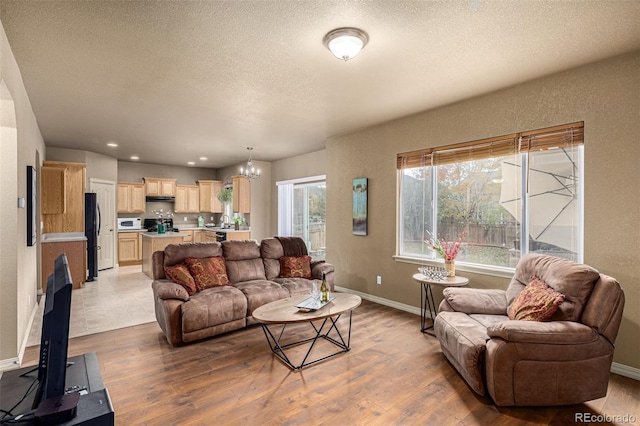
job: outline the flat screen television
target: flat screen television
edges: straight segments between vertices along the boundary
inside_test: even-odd
[[[48,277],[43,315],[40,354],[38,369],[38,385],[32,407],[37,408],[41,401],[54,397],[64,395],[65,391],[69,330],[72,290],[72,280],[66,255],[63,253],[54,260],[54,272]]]

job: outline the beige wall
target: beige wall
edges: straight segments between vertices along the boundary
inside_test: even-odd
[[[3,126],[0,144],[0,198],[4,201],[0,215],[0,370],[10,367],[24,348],[31,318],[35,314],[38,278],[38,261],[39,245],[26,247],[26,209],[17,208],[17,197],[26,198],[26,165],[34,166],[39,172],[40,162],[44,157],[45,151],[44,141],[40,132],[16,62],[0,22],[0,80],[2,88]],[[4,120],[7,114],[16,118],[13,124],[7,124]],[[14,108],[14,113],[8,112],[4,108]]]
[[[118,162],[116,158],[111,157],[95,153],[88,151],[51,147],[47,147],[47,160],[69,162],[76,162],[86,164],[86,177],[85,188],[87,191],[90,187],[89,183],[91,178],[117,182],[118,175]]]
[[[326,175],[327,165],[327,160],[326,149],[289,158],[272,162],[272,184],[270,194],[272,201],[271,221],[270,226],[272,236],[277,235],[278,227],[278,191],[276,182],[322,175]],[[327,210],[330,205],[327,204]]]
[[[640,51],[536,80],[504,90],[400,119],[347,135],[330,138],[327,143],[327,260],[335,264],[337,285],[417,307],[421,291],[411,277],[418,265],[395,262],[393,258],[396,246],[397,190],[396,153],[579,121],[585,122],[585,262],[614,277],[621,283],[627,298],[623,320],[616,344],[615,362],[640,369],[639,345],[640,323],[640,253],[637,246],[640,239],[640,166]],[[351,181],[357,177],[369,177],[369,235],[364,237],[351,235]],[[506,287],[508,280],[459,271],[470,278],[472,287]],[[376,275],[383,275],[383,285],[375,285]]]
[[[251,238],[260,241],[265,238],[273,236],[270,229],[271,213],[271,209],[272,201],[270,197],[270,188],[272,184],[271,162],[257,161],[253,161],[255,167],[260,170],[261,175],[260,179],[251,179],[251,213],[245,216],[251,228]],[[218,170],[219,179],[231,183],[231,177],[239,174],[240,167],[246,165],[246,163],[236,165],[224,168]]]

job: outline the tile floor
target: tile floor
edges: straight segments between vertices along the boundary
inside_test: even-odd
[[[153,297],[151,286],[152,280],[143,273],[140,265],[120,267],[99,271],[98,279],[92,282],[87,282],[82,289],[74,290],[72,294],[72,306],[70,322],[70,338],[112,330],[155,321]],[[42,323],[42,311],[44,307],[44,298],[42,298],[28,338],[27,346],[39,345]]]

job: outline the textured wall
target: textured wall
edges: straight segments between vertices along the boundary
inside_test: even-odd
[[[26,198],[26,165],[35,166],[38,170],[45,151],[44,141],[40,132],[16,62],[1,24],[0,25],[0,79],[2,83],[2,98],[13,101],[15,125],[10,135],[3,130],[0,148],[0,164],[1,170],[0,196],[3,201],[3,210],[0,222],[0,311],[2,315],[0,323],[0,368],[6,367],[8,363],[17,358],[26,341],[30,320],[35,312],[38,280],[38,261],[39,243],[32,247],[26,247],[26,209],[17,209],[17,197]],[[5,114],[9,111],[3,111],[3,122]],[[3,106],[10,105],[3,102]]]
[[[615,362],[640,369],[638,336],[640,332],[640,254],[638,250],[640,210],[640,172],[637,164],[640,152],[640,51],[539,79],[507,89],[393,121],[347,135],[334,137],[327,141],[327,192],[328,196],[327,259],[336,265],[336,283],[341,286],[418,307],[420,294],[418,286],[411,278],[417,265],[396,262],[393,257],[396,252],[397,190],[396,153],[578,121],[585,122],[585,262],[614,277],[621,283],[627,298],[623,321],[616,345]],[[365,237],[351,235],[351,181],[358,177],[369,177],[369,235]],[[472,287],[507,287],[507,279],[461,272],[470,278]],[[375,275],[383,275],[383,285],[375,285]]]

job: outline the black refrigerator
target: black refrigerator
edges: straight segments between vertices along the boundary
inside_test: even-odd
[[[94,193],[85,193],[85,235],[87,239],[87,257],[88,271],[87,282],[93,281],[98,275],[98,238],[100,227],[100,210],[97,201],[97,195]]]

